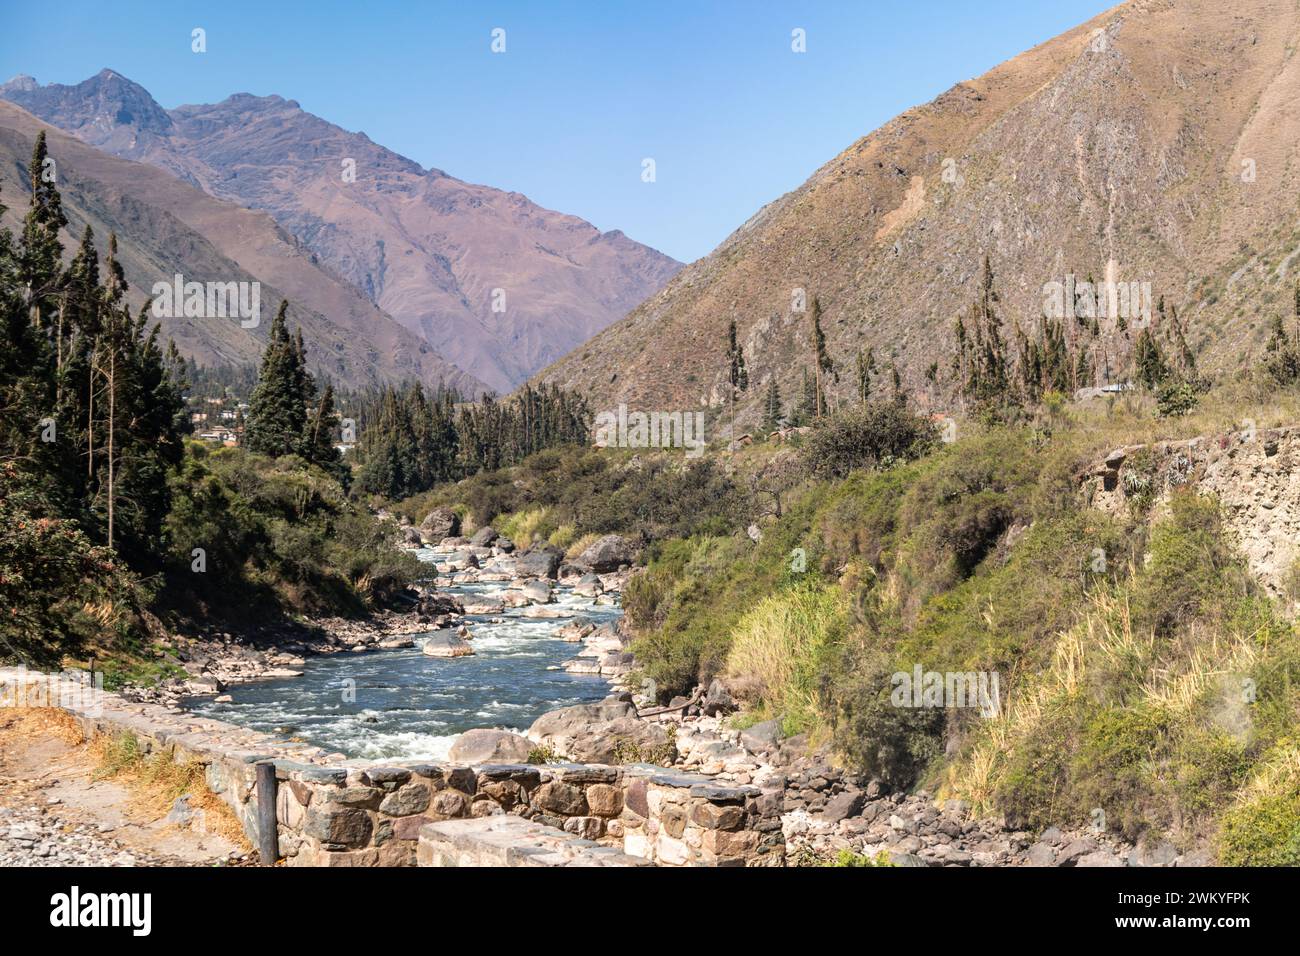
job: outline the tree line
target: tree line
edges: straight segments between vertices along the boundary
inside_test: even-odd
[[[388,386],[350,399],[349,407],[356,407],[355,480],[360,491],[396,500],[425,491],[441,483],[512,465],[543,449],[568,444],[579,445],[589,442],[592,416],[583,397],[552,385],[537,388],[527,385],[505,402],[488,395],[479,403],[464,403],[455,392],[439,388],[429,395],[418,382],[402,387]]]

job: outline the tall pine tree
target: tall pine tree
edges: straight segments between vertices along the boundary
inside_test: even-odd
[[[291,340],[286,323],[287,301],[282,301],[273,320],[267,347],[262,360],[257,383],[251,395],[244,444],[251,451],[273,457],[299,452],[307,422],[308,396],[305,392],[309,378],[303,365],[301,336]]]

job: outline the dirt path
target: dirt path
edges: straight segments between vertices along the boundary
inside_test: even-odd
[[[217,833],[205,832],[198,826],[174,824],[145,807],[131,787],[115,780],[95,779],[100,757],[61,712],[37,709],[0,709],[0,866],[194,866],[245,863],[245,849]]]

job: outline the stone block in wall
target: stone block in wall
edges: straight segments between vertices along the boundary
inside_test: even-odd
[[[650,814],[648,802],[648,781],[642,777],[628,781],[624,795],[624,810],[643,818],[648,818]]]
[[[433,796],[426,814],[436,820],[447,820],[464,816],[467,810],[469,801],[463,792],[455,789],[440,790]]]
[[[431,824],[422,829],[417,850],[417,861],[419,866],[508,866],[512,867],[645,866],[648,862],[573,834],[509,814],[486,818],[450,821]]]
[[[478,793],[501,806],[504,810],[509,810],[520,804],[526,803],[528,798],[528,792],[522,783],[509,779],[496,780],[490,779],[485,780],[481,775],[478,787]]]
[[[412,773],[409,769],[396,767],[367,767],[361,774],[362,779],[371,786],[377,787],[387,791],[394,790],[410,781]]]
[[[564,830],[585,839],[595,841],[604,835],[605,828],[603,819],[595,816],[572,816],[564,821]]]
[[[549,765],[546,769],[551,778],[560,782],[575,786],[594,784],[616,784],[621,776],[617,767],[603,765],[564,763]]]
[[[385,796],[377,809],[382,813],[390,816],[399,817],[422,813],[430,806],[431,794],[428,784],[415,782],[400,786]]]
[[[590,812],[595,815],[607,818],[613,818],[619,816],[623,809],[624,803],[623,793],[618,787],[607,783],[594,783],[586,788],[586,799]]]
[[[652,861],[654,860],[653,841],[643,828],[625,830],[623,841],[624,852],[630,855]]]
[[[744,825],[746,818],[745,811],[740,807],[732,805],[720,806],[704,800],[697,800],[691,808],[691,822],[702,828],[732,831],[740,829]]]
[[[675,866],[684,866],[690,861],[691,855],[690,850],[684,841],[672,837],[665,831],[661,831],[656,838],[654,848],[655,861],[660,865]]]
[[[377,809],[384,796],[384,791],[374,787],[355,785],[351,785],[343,787],[333,787],[322,790],[320,795],[325,801],[342,806],[367,809]]]
[[[368,848],[359,850],[328,852],[320,853],[314,865],[329,867],[372,867],[380,865],[380,850],[375,848]]]
[[[541,782],[541,771],[537,766],[525,764],[494,764],[477,767],[477,785],[480,790],[489,784],[512,783],[524,790],[534,790]]]
[[[421,828],[427,823],[436,822],[432,817],[421,815],[398,818],[393,823],[393,834],[395,839],[402,840],[417,840]]]
[[[359,847],[368,844],[373,832],[373,824],[369,814],[363,809],[331,803],[324,803],[307,809],[303,825],[303,832],[321,843],[335,844],[347,847]]]
[[[501,805],[490,799],[484,798],[480,799],[476,798],[470,805],[469,815],[474,818],[480,818],[484,817],[504,814],[506,812]]]
[[[752,831],[733,832],[720,830],[704,830],[703,835],[702,849],[718,858],[738,858],[743,859],[754,853],[758,846],[758,835]]]
[[[587,811],[587,803],[584,791],[578,787],[556,781],[551,781],[541,785],[533,795],[532,804],[541,810],[563,816],[572,816],[585,815]]]

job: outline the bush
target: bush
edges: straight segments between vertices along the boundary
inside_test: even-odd
[[[1181,379],[1175,379],[1166,382],[1157,390],[1157,408],[1159,416],[1163,418],[1183,416],[1192,411],[1199,402],[1195,388],[1189,383]]]
[[[903,403],[888,401],[877,401],[842,411],[817,421],[800,450],[803,462],[810,473],[822,479],[844,478],[855,469],[880,467],[917,457],[931,448],[937,440],[937,429],[930,421],[909,411]]]
[[[1218,834],[1220,863],[1231,866],[1300,866],[1300,767],[1298,742],[1293,738],[1280,741],[1261,763],[1260,770],[1234,805],[1223,814]]]

